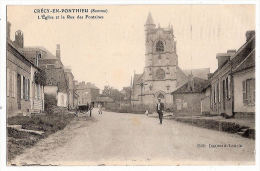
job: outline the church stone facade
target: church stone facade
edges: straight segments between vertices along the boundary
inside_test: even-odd
[[[168,28],[161,28],[159,24],[157,28],[153,21],[151,14],[149,13],[147,20],[145,24],[145,37],[146,35],[145,44],[146,49],[145,54],[145,63],[144,72],[141,74],[134,74],[132,86],[132,104],[143,104],[147,105],[156,103],[158,98],[161,98],[164,103],[168,106],[172,106],[170,105],[173,104],[173,100],[171,94],[178,86],[187,81],[188,77],[184,73],[178,66],[178,58],[176,50],[176,42],[174,39],[174,35],[172,26],[168,26]]]

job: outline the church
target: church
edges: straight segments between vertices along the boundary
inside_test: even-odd
[[[158,98],[161,98],[167,108],[171,107],[173,103],[173,99],[171,93],[177,89],[180,86],[187,82],[189,78],[189,72],[181,70],[178,65],[178,57],[176,49],[176,41],[174,38],[173,28],[170,24],[167,28],[161,28],[159,24],[156,28],[151,13],[149,13],[145,25],[145,63],[144,70],[142,74],[134,74],[133,80],[131,85],[132,89],[131,101],[132,105],[144,104],[145,105],[152,105],[156,103]]]

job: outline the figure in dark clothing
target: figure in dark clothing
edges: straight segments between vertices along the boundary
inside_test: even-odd
[[[163,114],[164,108],[164,103],[162,103],[160,98],[158,98],[158,104],[157,102],[156,110],[158,114],[160,122],[161,125],[162,123]]]
[[[89,108],[90,116],[91,118],[93,106],[93,103],[90,103]]]
[[[86,108],[87,108],[86,111],[90,110],[89,109],[89,103],[87,103]]]

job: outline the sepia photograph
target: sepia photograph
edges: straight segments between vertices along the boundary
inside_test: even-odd
[[[35,5],[6,5],[6,161],[8,166],[191,166],[235,166],[248,165],[252,166],[256,164],[255,151],[255,58],[256,6],[252,4],[231,4],[199,5],[192,4],[174,5],[144,5]]]

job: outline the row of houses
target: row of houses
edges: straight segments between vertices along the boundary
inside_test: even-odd
[[[202,79],[195,76],[191,73],[188,80],[171,93],[173,98],[173,105],[174,111],[182,113],[198,113],[216,115],[221,115],[229,117],[243,117],[254,116],[255,112],[255,31],[246,31],[246,42],[237,50],[229,50],[225,53],[218,53],[216,56],[218,63],[218,69],[213,73],[208,74],[208,79]]]
[[[7,101],[7,109],[8,117],[20,114],[27,115],[33,113],[39,113],[44,111],[48,99],[55,99],[56,106],[67,108],[70,110],[76,109],[78,105],[82,104],[83,102],[90,103],[96,99],[93,98],[99,95],[99,89],[94,84],[88,83],[85,86],[85,82],[79,83],[74,79],[74,76],[70,68],[63,65],[61,58],[61,51],[59,43],[56,47],[56,55],[53,55],[50,51],[43,47],[28,47],[24,46],[24,36],[21,30],[16,31],[14,40],[11,40],[10,36],[11,30],[11,23],[8,22],[7,27]],[[86,94],[88,94],[87,99],[84,99]]]

